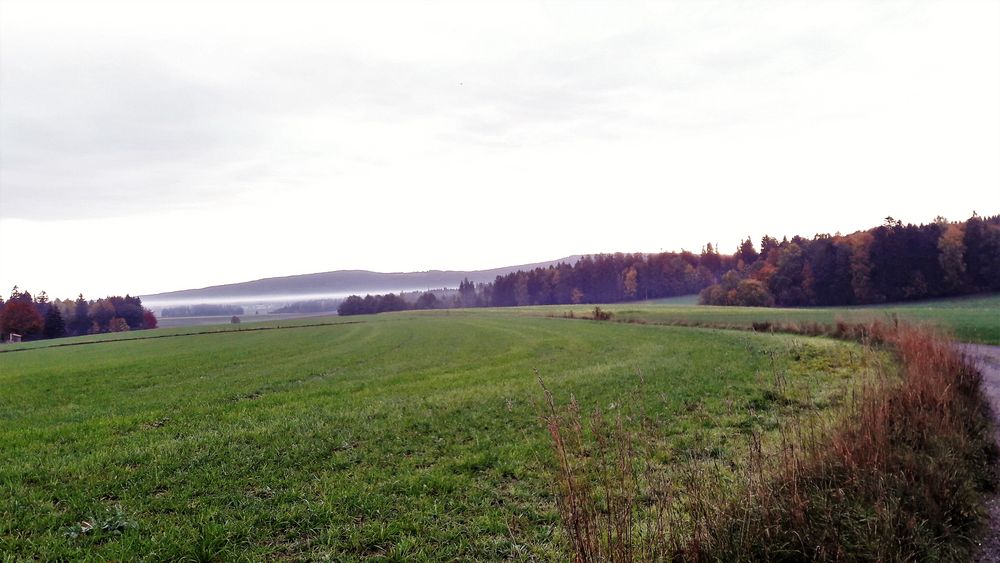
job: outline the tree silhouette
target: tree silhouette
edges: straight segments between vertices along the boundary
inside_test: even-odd
[[[60,311],[58,307],[52,306],[48,310],[44,318],[43,335],[47,338],[58,338],[66,335],[65,325]]]

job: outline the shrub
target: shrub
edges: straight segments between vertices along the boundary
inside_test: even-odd
[[[735,298],[729,303],[732,305],[745,306],[770,307],[774,305],[774,300],[763,283],[755,279],[745,279],[738,282],[735,291]]]

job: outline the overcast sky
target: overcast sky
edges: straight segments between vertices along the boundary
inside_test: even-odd
[[[343,269],[394,271],[489,268],[582,253],[698,249],[711,240],[730,253],[742,237],[846,232],[877,225],[887,214],[911,223],[1000,212],[1000,2],[686,2],[650,5],[634,3],[327,2],[77,2],[0,2],[0,292],[15,285],[56,296],[148,293],[275,276]]]

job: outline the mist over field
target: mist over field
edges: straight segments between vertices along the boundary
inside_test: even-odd
[[[401,293],[457,288],[464,279],[478,284],[492,282],[499,276],[522,270],[542,268],[563,263],[573,265],[581,256],[569,256],[559,259],[536,263],[507,266],[486,270],[454,271],[432,270],[417,272],[376,272],[361,270],[348,270],[270,278],[196,289],[188,289],[141,296],[144,305],[156,311],[169,307],[206,304],[240,305],[255,311],[264,312],[297,302],[326,299],[343,299],[352,294]]]
[[[302,301],[328,299],[338,300],[343,299],[355,292],[339,292],[337,293],[310,293],[300,294],[296,293],[284,294],[251,295],[225,294],[214,295],[209,298],[196,296],[185,297],[159,298],[155,296],[146,296],[142,297],[144,305],[155,311],[159,311],[165,308],[198,305],[237,305],[256,310],[276,308],[293,303]],[[414,291],[414,288],[401,288],[394,291]]]

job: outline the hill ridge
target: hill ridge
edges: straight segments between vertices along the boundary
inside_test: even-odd
[[[479,270],[446,270],[436,269],[408,272],[381,272],[360,269],[338,270],[261,278],[253,280],[149,294],[139,296],[145,301],[156,301],[268,296],[283,295],[302,295],[341,294],[355,292],[389,292],[456,287],[465,278],[477,283],[493,281],[496,276],[519,270],[526,270],[564,263],[576,263],[583,255],[573,255],[554,260]]]

